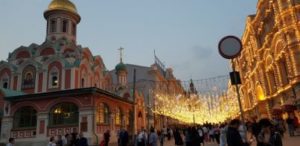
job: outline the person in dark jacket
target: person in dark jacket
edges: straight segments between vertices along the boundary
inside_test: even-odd
[[[235,119],[231,121],[229,125],[226,137],[227,137],[227,142],[228,146],[247,146],[248,144],[243,142],[240,134],[238,130],[239,127],[241,123],[240,120],[236,119]]]
[[[294,124],[294,116],[291,114],[290,114],[286,121],[288,126],[289,134],[291,137],[294,136],[295,127]]]
[[[119,140],[120,146],[127,146],[129,138],[128,133],[125,129],[123,129],[120,131],[119,138],[120,142]]]
[[[82,132],[80,132],[79,135],[79,139],[77,141],[76,146],[88,146],[87,138],[84,137]]]
[[[261,131],[258,136],[257,146],[282,146],[282,140],[280,132],[276,130],[274,126],[269,119],[261,119],[259,122],[259,123],[261,127]]]
[[[183,145],[183,141],[180,133],[178,128],[176,128],[173,134],[174,135],[175,145],[178,146],[182,146]]]
[[[110,138],[110,130],[107,130],[104,134],[104,138],[105,146],[109,146],[108,145]]]
[[[62,137],[61,135],[58,135],[58,140],[56,142],[56,146],[63,146],[63,142]]]

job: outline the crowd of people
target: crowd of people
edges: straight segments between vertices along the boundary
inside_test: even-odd
[[[163,127],[162,129],[155,132],[153,127],[148,134],[145,130],[140,130],[136,139],[135,146],[159,146],[157,145],[164,146],[165,141],[174,138],[175,146],[204,146],[204,143],[210,142],[211,143],[216,143],[220,146],[282,146],[283,144],[282,140],[287,130],[290,137],[295,136],[295,128],[299,126],[298,120],[295,116],[291,115],[284,121],[280,116],[277,116],[272,119],[264,118],[257,121],[255,119],[246,121],[244,125],[240,120],[236,119],[232,120],[227,123],[217,124],[207,124],[196,126],[183,126],[168,128]]]
[[[287,131],[291,137],[295,136],[295,129],[300,125],[297,117],[291,114],[285,121],[279,116],[274,117],[273,119],[263,118],[258,121],[254,119],[253,120],[249,120],[243,124],[239,119],[234,119],[227,123],[217,124],[211,124],[207,123],[202,125],[194,126],[182,126],[165,127],[157,130],[151,127],[149,131],[144,129],[140,129],[135,137],[133,142],[130,143],[129,133],[124,129],[120,129],[118,132],[118,146],[127,146],[131,145],[138,146],[164,146],[165,142],[174,139],[174,144],[177,146],[204,146],[204,143],[210,142],[211,143],[216,143],[220,146],[283,146],[282,139]],[[47,146],[88,146],[87,138],[83,137],[83,133],[77,133],[68,133],[63,136],[59,135],[56,137],[50,137],[49,142]],[[108,146],[110,139],[110,132],[108,129],[103,135],[100,146]],[[13,146],[15,142],[14,138],[10,138],[7,146]]]
[[[50,137],[49,142],[47,146],[88,146],[88,143],[87,138],[84,137],[82,132],[78,134],[79,133],[72,132],[74,133],[68,133],[63,136],[62,135],[58,135],[56,138],[56,140],[54,136]]]

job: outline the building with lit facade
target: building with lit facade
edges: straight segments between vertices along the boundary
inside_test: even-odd
[[[0,142],[5,144],[10,136],[16,138],[16,145],[34,145],[38,146],[46,144],[51,136],[64,135],[68,133],[75,133],[82,132],[87,139],[90,145],[97,145],[103,138],[103,134],[106,130],[110,129],[112,137],[110,142],[115,143],[118,129],[123,128],[132,129],[132,118],[133,102],[131,97],[120,96],[113,93],[112,77],[110,73],[106,68],[100,56],[93,56],[89,49],[81,46],[76,43],[77,26],[80,22],[81,18],[74,4],[68,0],[52,0],[44,14],[47,23],[46,30],[46,40],[41,44],[32,44],[27,47],[22,46],[14,50],[9,55],[7,61],[1,61],[0,66],[0,97],[1,117],[1,129]],[[139,104],[144,104],[142,100]]]
[[[259,0],[257,4],[257,11],[255,15],[251,15],[247,17],[245,29],[242,39],[243,49],[240,56],[234,60],[234,64],[240,73],[242,84],[240,87],[240,91],[243,101],[244,110],[247,111],[247,116],[253,116],[255,115],[272,117],[272,110],[276,107],[285,107],[282,105],[294,104],[296,100],[299,100],[300,92],[300,28],[300,0],[275,0],[271,1],[267,0]]]
[[[156,114],[152,112],[157,108],[160,108],[155,100],[157,95],[165,95],[174,96],[178,94],[183,94],[184,90],[182,86],[180,81],[176,79],[171,68],[165,68],[165,65],[155,56],[155,62],[150,67],[146,66],[137,65],[131,64],[124,64],[121,57],[120,62],[111,72],[112,80],[115,90],[118,95],[122,97],[132,97],[132,92],[134,84],[134,70],[136,70],[136,78],[135,89],[139,98],[136,102],[137,104],[136,110],[137,124],[136,126],[138,130],[143,128],[150,129],[151,125],[157,129],[160,129],[164,126],[170,125],[173,119],[167,117],[162,114]],[[139,104],[139,100],[144,103],[143,105]]]

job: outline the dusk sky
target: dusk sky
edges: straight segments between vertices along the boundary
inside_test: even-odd
[[[121,47],[125,48],[124,63],[135,64],[146,66],[150,66],[154,61],[154,49],[156,54],[167,67],[173,68],[175,76],[180,80],[200,79],[228,74],[229,70],[228,60],[223,59],[218,53],[217,45],[219,40],[224,36],[229,35],[234,35],[241,37],[244,30],[246,17],[251,14],[255,14],[257,0],[70,0],[75,4],[82,19],[78,27],[77,42],[84,47],[88,47],[92,51],[93,55],[100,55],[103,59],[106,66],[111,71],[119,61],[119,55],[118,48]],[[43,14],[51,0],[0,0],[0,60],[6,60],[10,52],[22,45],[27,47],[32,43],[40,44],[45,40],[46,30],[46,23]]]

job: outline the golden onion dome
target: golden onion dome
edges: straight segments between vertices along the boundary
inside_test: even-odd
[[[46,11],[58,10],[62,10],[70,12],[77,14],[77,10],[76,7],[71,1],[67,0],[53,0],[49,5],[47,10]]]

